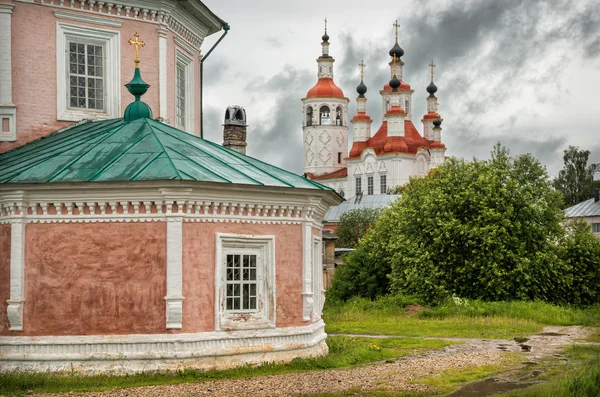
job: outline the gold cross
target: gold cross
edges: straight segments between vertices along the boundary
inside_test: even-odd
[[[327,33],[327,20],[326,16],[324,20],[325,24],[325,33]]]
[[[395,28],[395,32],[396,44],[398,41],[398,30],[400,26],[397,19],[396,21],[395,19],[395,23],[393,25]]]
[[[434,69],[436,66],[433,61],[433,59],[429,65],[431,69],[431,82],[433,82],[434,74]]]
[[[136,32],[134,35],[134,39],[129,39],[128,41],[130,45],[134,45],[135,47],[135,58],[134,62],[136,63],[136,67],[139,67],[139,61],[140,63],[139,56],[139,46],[144,47],[145,45],[144,41],[139,41],[139,34]]]
[[[361,81],[365,80],[364,79],[364,68],[366,65],[364,64],[364,60],[361,60],[361,64],[360,62],[359,67],[361,67]]]

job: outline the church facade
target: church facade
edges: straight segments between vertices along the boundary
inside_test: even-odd
[[[362,195],[385,194],[389,191],[408,182],[410,177],[424,175],[444,161],[446,148],[442,142],[441,131],[442,119],[438,112],[437,88],[433,81],[433,62],[432,67],[431,82],[427,88],[427,113],[422,117],[423,135],[419,132],[413,122],[412,97],[414,91],[408,83],[403,80],[403,49],[399,46],[397,32],[395,44],[389,52],[391,59],[389,63],[391,80],[380,89],[382,122],[378,129],[372,134],[372,119],[366,112],[367,88],[364,82],[364,63],[361,61],[361,80],[357,88],[357,113],[350,119],[348,112],[349,100],[335,83],[333,77],[333,58],[329,54],[329,37],[326,29],[321,41],[322,53],[318,60],[318,80],[303,99],[303,136],[304,172],[307,177],[332,188],[342,195],[348,197]],[[352,124],[353,139],[350,145],[347,135]]]

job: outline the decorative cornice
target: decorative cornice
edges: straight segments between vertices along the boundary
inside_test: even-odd
[[[175,44],[188,53],[188,55],[192,56],[198,52],[198,50],[192,46],[190,45],[185,41],[178,37],[175,37],[174,40]]]
[[[186,10],[176,2],[164,1],[157,1],[153,4],[140,0],[124,0],[107,2],[92,0],[69,0],[69,6],[65,5],[65,0],[14,0],[18,2],[60,8],[109,17],[141,21],[165,26],[185,40],[193,47],[198,49],[202,46],[203,40],[209,32],[208,27],[204,26]],[[0,5],[0,13],[10,12],[9,5]]]
[[[12,9],[14,8],[14,4],[10,4],[0,3],[0,14],[12,14]]]
[[[57,18],[93,24],[104,26],[119,28],[122,26],[122,22],[112,20],[104,18],[89,16],[84,14],[74,13],[59,11],[54,11],[54,14]]]

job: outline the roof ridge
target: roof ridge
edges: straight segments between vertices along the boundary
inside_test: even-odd
[[[265,184],[231,166],[225,162],[207,153],[203,148],[192,145],[184,140],[166,131],[161,128],[159,128],[162,132],[181,142],[198,150],[199,150],[208,155],[214,160],[219,162],[227,166],[232,169],[237,173],[255,182],[256,183],[264,186]],[[193,135],[189,134],[192,137],[198,140],[203,143],[208,143],[213,145],[217,145],[216,144]],[[226,149],[220,145],[218,146],[222,149]],[[180,131],[177,128],[176,131]]]
[[[179,171],[166,151],[165,147],[164,146],[156,134],[154,130],[154,126],[149,123],[148,124],[148,120],[152,120],[153,119],[148,119],[146,118],[142,120],[150,127],[152,134],[153,138],[157,141],[160,146],[165,154],[168,161],[179,177],[179,179],[183,179]]]

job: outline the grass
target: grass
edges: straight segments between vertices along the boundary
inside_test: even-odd
[[[600,346],[591,346],[575,345],[566,349],[566,353],[571,362],[557,367],[546,377],[547,382],[529,387],[525,389],[517,390],[501,394],[502,397],[544,397],[548,396],[559,397],[581,397],[600,396]]]
[[[327,332],[345,334],[377,334],[418,337],[461,337],[509,339],[539,332],[545,325],[575,325],[600,326],[600,304],[586,309],[581,309],[557,306],[541,302],[489,302],[458,300],[451,300],[439,306],[411,315],[404,314],[405,305],[419,303],[415,298],[399,296],[386,296],[373,301],[360,298],[356,298],[344,303],[337,302],[327,305],[324,315]]]
[[[423,384],[435,387],[435,394],[448,394],[458,389],[468,383],[482,380],[491,376],[515,367],[524,359],[521,355],[513,353],[505,353],[503,356],[503,361],[499,364],[479,366],[466,367],[459,369],[451,369],[439,374],[420,379],[412,383]]]
[[[245,366],[227,370],[213,371],[186,370],[162,373],[148,373],[122,376],[100,375],[87,376],[75,374],[21,373],[12,373],[0,374],[0,395],[25,395],[30,389],[35,393],[55,393],[109,390],[154,385],[196,382],[223,379],[240,378],[324,369],[331,369],[351,366],[376,361],[386,360],[435,349],[441,349],[451,343],[447,341],[391,338],[378,340],[340,336],[327,338],[330,354],[324,357],[307,359],[294,359],[290,364],[276,364],[270,363],[258,366]]]

